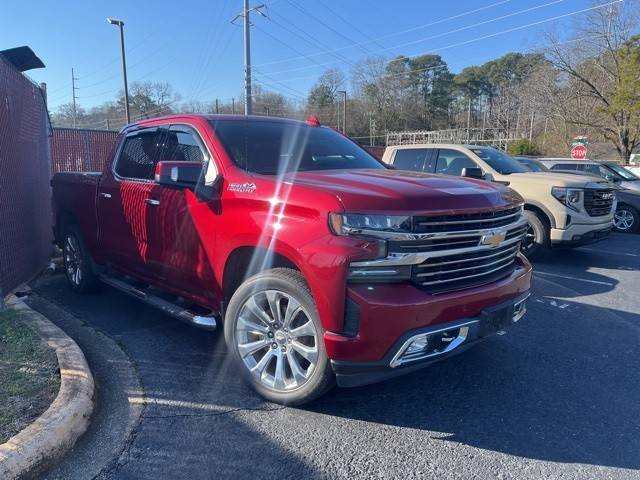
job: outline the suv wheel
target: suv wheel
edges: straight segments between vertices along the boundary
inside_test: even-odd
[[[95,290],[98,284],[97,278],[93,270],[93,263],[91,258],[87,251],[86,247],[77,227],[73,226],[66,227],[63,239],[63,255],[64,269],[68,282],[75,291],[83,293]]]
[[[329,389],[333,383],[333,375],[324,346],[323,331],[312,295],[301,274],[291,269],[277,268],[260,273],[246,280],[231,297],[225,316],[225,337],[228,346],[240,367],[245,378],[254,389],[268,400],[288,405],[297,405],[311,401]]]
[[[536,213],[532,211],[526,210],[524,213],[529,221],[529,226],[521,245],[521,252],[530,260],[531,260],[540,255],[549,245],[549,240],[550,232],[547,223]]]
[[[637,210],[627,205],[619,205],[614,215],[614,221],[613,225],[615,231],[624,233],[637,231],[640,223],[640,216]]]

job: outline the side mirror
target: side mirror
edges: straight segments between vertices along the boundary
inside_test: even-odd
[[[482,178],[486,181],[490,182],[494,182],[495,180],[494,176],[490,173],[485,173]]]
[[[198,183],[203,172],[203,164],[200,162],[176,161],[161,161],[157,163],[155,173],[155,181],[162,186],[173,188],[195,188]]]
[[[480,167],[466,167],[462,169],[461,174],[462,177],[466,177],[478,179],[483,179],[483,173]]]

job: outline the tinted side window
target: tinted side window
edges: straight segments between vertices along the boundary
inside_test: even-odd
[[[126,137],[119,157],[116,165],[115,172],[122,177],[134,179],[149,180],[153,179],[156,165],[162,148],[162,131],[154,129],[140,132]]]
[[[165,148],[161,156],[161,160],[170,161],[195,161],[204,162],[205,156],[198,141],[193,133],[186,131],[172,129],[167,134],[165,144]]]
[[[461,176],[463,168],[472,168],[478,166],[471,159],[461,152],[448,149],[439,149],[436,165],[436,173],[450,175],[454,175]]]
[[[393,164],[397,169],[401,170],[424,171],[425,160],[429,153],[429,149],[398,149],[395,153]]]
[[[551,167],[552,170],[577,170],[578,165],[576,164],[556,164]]]

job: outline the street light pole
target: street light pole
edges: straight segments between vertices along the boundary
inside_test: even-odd
[[[131,122],[130,115],[129,101],[128,86],[127,78],[126,59],[124,43],[124,22],[125,21],[108,17],[107,19],[108,23],[118,26],[120,30],[121,55],[122,59],[122,65],[124,85],[124,98],[126,121],[127,125]]]

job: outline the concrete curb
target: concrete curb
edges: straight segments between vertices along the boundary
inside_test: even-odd
[[[23,313],[22,320],[42,337],[56,353],[60,370],[60,387],[57,397],[47,410],[30,425],[0,446],[0,478],[5,479],[21,478],[27,475],[32,475],[66,453],[75,443],[88,427],[93,409],[94,385],[93,377],[82,352],[76,343],[60,329],[40,314],[32,310],[18,298],[14,297],[8,300],[7,306]]]

